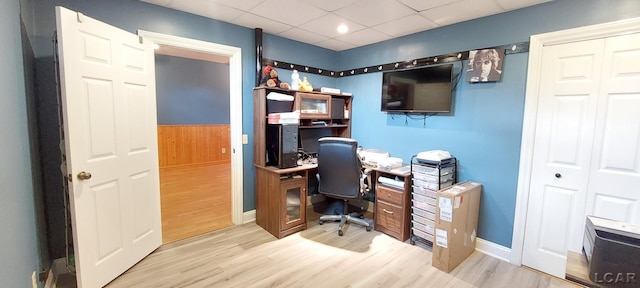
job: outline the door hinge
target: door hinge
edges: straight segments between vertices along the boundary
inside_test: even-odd
[[[72,182],[73,179],[72,174],[68,174],[67,179],[69,182]]]

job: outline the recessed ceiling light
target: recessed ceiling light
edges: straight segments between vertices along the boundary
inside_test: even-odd
[[[154,43],[153,45],[153,49],[156,50],[157,50],[161,47],[159,45]]]
[[[342,24],[338,26],[337,29],[338,32],[343,34],[347,32],[348,32],[348,28],[347,25],[343,24]]]

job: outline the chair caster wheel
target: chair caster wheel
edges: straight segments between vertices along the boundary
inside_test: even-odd
[[[373,229],[372,228],[368,226],[365,228],[366,232],[369,232]]]
[[[343,236],[343,231],[342,230],[338,230],[338,234],[339,236]]]
[[[320,220],[318,220],[318,224],[321,225],[325,224],[324,223],[324,221]]]

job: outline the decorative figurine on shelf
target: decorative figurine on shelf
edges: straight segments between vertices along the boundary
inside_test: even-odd
[[[308,80],[307,77],[303,77],[303,81],[301,81],[299,85],[299,89],[302,91],[306,91],[308,92],[313,91],[313,88],[311,84]]]
[[[263,73],[263,77],[260,83],[261,88],[262,87],[272,87],[270,88],[276,87],[284,89],[289,89],[290,87],[288,83],[280,81],[278,77],[278,73],[275,68],[272,67],[268,65],[264,68]]]

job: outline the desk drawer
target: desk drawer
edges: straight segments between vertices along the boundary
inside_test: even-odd
[[[376,190],[376,199],[390,203],[402,206],[403,204],[404,193],[402,191],[396,190],[386,187],[382,185],[377,185]]]
[[[396,205],[391,204],[385,202],[377,201],[376,205],[375,226],[377,231],[379,227],[380,228],[387,228],[380,231],[386,232],[390,232],[390,234],[395,234],[394,237],[399,237],[404,227],[402,226],[404,221],[403,220],[404,217],[402,208]]]

